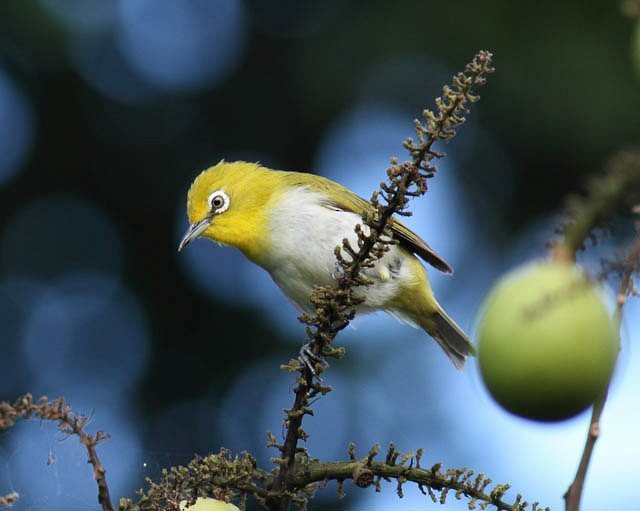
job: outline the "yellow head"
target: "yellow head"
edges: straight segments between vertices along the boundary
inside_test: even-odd
[[[268,223],[268,214],[270,203],[285,186],[278,172],[268,170],[256,164],[239,161],[228,163],[223,161],[204,171],[196,177],[188,193],[187,210],[190,226],[180,243],[179,250],[195,239],[202,236],[219,243],[236,247],[243,251],[250,259],[257,261],[268,245],[269,240]]]

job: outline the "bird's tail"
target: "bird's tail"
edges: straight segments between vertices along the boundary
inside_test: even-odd
[[[420,326],[432,337],[433,337],[458,370],[461,370],[464,366],[467,355],[475,355],[475,350],[470,340],[458,325],[439,307],[436,312],[422,318],[419,322]]]

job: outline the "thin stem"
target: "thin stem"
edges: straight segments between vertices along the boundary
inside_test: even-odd
[[[606,402],[608,391],[608,385],[607,388],[601,397],[594,403],[587,437],[581,459],[574,480],[567,491],[564,496],[565,502],[565,511],[579,511],[580,507],[580,502],[586,476],[594,448],[597,440],[600,434],[600,426],[599,422]]]
[[[502,499],[508,489],[508,485],[498,485],[489,491],[485,491],[492,481],[481,475],[476,476],[473,472],[465,469],[442,471],[438,465],[428,469],[410,466],[377,462],[368,463],[362,460],[321,463],[309,466],[299,478],[293,480],[299,484],[332,480],[342,481],[352,479],[357,486],[366,487],[376,484],[375,478],[400,480],[417,484],[421,487],[436,488],[439,494],[451,492],[463,494],[472,499],[492,504],[496,510],[507,511],[519,511],[523,509],[521,502],[510,504]]]
[[[606,403],[610,382],[609,382],[601,397],[594,403],[587,437],[581,459],[574,479],[564,496],[566,511],[579,511],[582,493],[588,469],[595,446],[600,434],[600,419]],[[633,288],[633,275],[640,267],[640,234],[635,239],[628,257],[624,264],[624,269],[617,297],[616,310],[616,316],[618,323],[618,339],[620,343],[619,335],[624,305]]]
[[[98,488],[98,500],[103,511],[115,511],[110,496],[105,474],[106,470],[102,464],[96,451],[96,446],[110,436],[99,430],[94,436],[84,433],[84,428],[88,421],[87,417],[78,415],[72,412],[70,406],[61,398],[50,403],[46,397],[42,397],[34,403],[31,394],[26,394],[12,404],[5,402],[0,402],[0,430],[10,428],[19,418],[30,419],[34,417],[59,423],[58,428],[67,436],[76,435],[87,450],[89,461],[93,468],[94,475]]]
[[[295,464],[295,455],[298,450],[298,442],[301,436],[300,432],[305,409],[308,403],[308,389],[313,385],[313,373],[306,365],[302,370],[302,379],[294,389],[295,397],[293,407],[287,412],[287,430],[284,443],[281,448],[282,456],[282,465],[279,472],[272,489],[274,493],[281,496],[275,500],[271,502],[267,501],[270,509],[281,511],[287,511],[289,507],[290,499],[282,496],[283,491],[288,485],[292,470]]]

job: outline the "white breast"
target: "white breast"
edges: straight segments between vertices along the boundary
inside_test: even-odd
[[[271,238],[274,242],[268,255],[263,264],[274,280],[292,302],[305,311],[311,311],[309,297],[314,285],[333,284],[339,269],[334,252],[335,247],[342,244],[343,238],[349,238],[353,247],[357,247],[357,236],[354,231],[355,224],[362,223],[361,217],[353,213],[329,208],[321,203],[324,195],[301,188],[291,189],[273,210],[270,218]],[[414,257],[395,244],[379,263],[365,273],[376,282],[366,288],[367,301],[359,308],[364,310],[387,309],[386,304],[397,294],[404,283],[415,279],[406,263],[408,257]]]

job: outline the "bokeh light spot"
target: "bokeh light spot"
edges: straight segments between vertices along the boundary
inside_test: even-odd
[[[111,28],[115,20],[116,10],[116,5],[114,1],[110,0],[39,0],[39,3],[51,13],[69,29],[75,32],[90,34],[94,34],[104,32]]]
[[[127,389],[139,378],[147,363],[149,347],[149,336],[145,318],[138,303],[121,284],[109,274],[85,273],[69,274],[58,280],[45,291],[35,303],[24,327],[24,354],[34,387],[49,394],[65,394],[69,399],[79,388],[86,387],[97,389],[102,394]]]
[[[0,244],[0,260],[6,271],[38,278],[53,278],[69,271],[92,270],[115,273],[119,273],[123,263],[123,247],[119,233],[109,219],[91,203],[84,199],[69,195],[53,195],[37,199],[23,206],[7,223]]]
[[[82,77],[95,89],[101,94],[112,100],[127,104],[146,104],[158,99],[162,94],[155,86],[137,72],[123,56],[120,50],[115,44],[112,32],[101,36],[91,37],[76,37],[70,44],[70,55],[72,63]]]
[[[272,431],[275,436],[280,438],[281,430],[282,416],[275,416],[274,412],[278,413],[291,404],[289,400],[290,395],[286,390],[291,383],[291,375],[278,370],[282,360],[272,359],[261,361],[246,367],[238,373],[231,386],[221,401],[219,409],[223,411],[218,418],[218,430],[221,436],[221,444],[229,448],[234,452],[245,450],[252,452],[263,466],[269,463],[270,457],[274,455],[274,450],[265,448],[267,430]]]
[[[3,328],[0,343],[0,360],[5,367],[11,366],[11,377],[0,378],[0,399],[17,396],[29,389],[29,382],[28,373],[23,354],[22,338],[25,320],[33,306],[33,302],[43,291],[43,286],[36,281],[19,278],[7,277],[0,284],[0,324]],[[4,371],[7,376],[10,371]]]
[[[118,43],[126,59],[144,76],[159,87],[177,91],[200,89],[224,78],[236,67],[244,44],[245,30],[244,7],[239,0],[221,0],[214,2],[206,0],[185,0],[178,2],[171,0],[120,0],[119,5],[119,20]]]
[[[0,186],[9,181],[20,169],[29,153],[34,139],[34,119],[31,106],[27,98],[5,71],[0,66]]]

